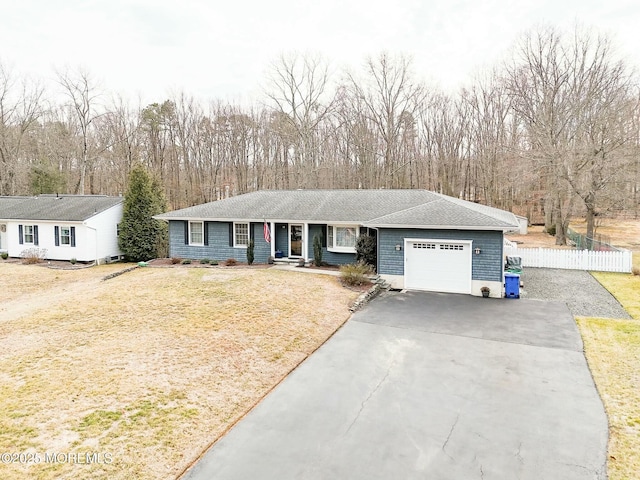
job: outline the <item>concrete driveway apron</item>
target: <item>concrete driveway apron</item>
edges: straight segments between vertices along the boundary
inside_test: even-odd
[[[606,479],[607,419],[584,356],[579,333],[565,303],[530,300],[486,299],[462,295],[411,292],[384,294],[355,315],[331,339],[298,368],[208,452],[183,478],[190,479],[485,479]]]

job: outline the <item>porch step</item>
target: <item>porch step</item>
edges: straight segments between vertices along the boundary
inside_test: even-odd
[[[380,285],[381,289],[388,290],[392,287],[391,286],[387,281],[383,279],[377,274],[376,274],[369,277],[372,283],[379,285]]]
[[[275,265],[298,265],[299,259],[297,258],[292,258],[284,257],[282,258],[274,258],[274,261],[273,259]],[[305,266],[309,266],[310,262],[305,262]]]

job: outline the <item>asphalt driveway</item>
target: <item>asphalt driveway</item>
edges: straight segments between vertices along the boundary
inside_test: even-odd
[[[190,479],[457,479],[606,479],[607,419],[583,355],[581,337],[565,303],[533,300],[484,299],[470,296],[411,292],[384,294],[352,317],[342,329],[287,378],[198,462],[183,478]]]

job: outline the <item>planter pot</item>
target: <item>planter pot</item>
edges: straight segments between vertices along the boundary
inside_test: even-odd
[[[482,291],[481,294],[482,292],[482,297],[484,298],[488,298],[490,294],[490,292],[488,291]]]

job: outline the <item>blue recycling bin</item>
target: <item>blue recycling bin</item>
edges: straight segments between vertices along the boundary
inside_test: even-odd
[[[505,276],[505,298],[520,298],[519,288],[520,284],[520,275],[511,273],[505,273],[504,278]]]

